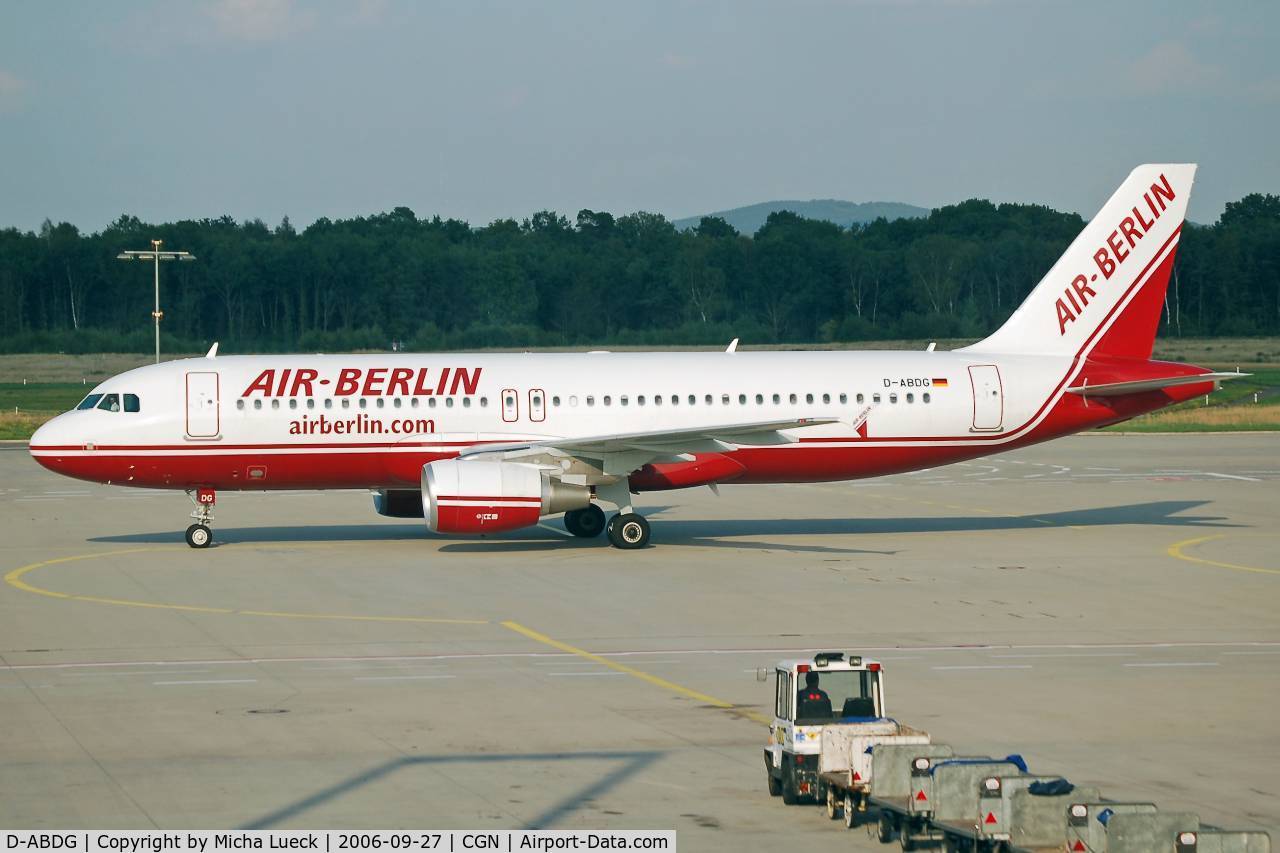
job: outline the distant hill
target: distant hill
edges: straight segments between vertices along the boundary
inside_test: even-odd
[[[741,233],[752,236],[765,222],[770,213],[787,210],[806,218],[828,221],[847,228],[853,223],[864,224],[882,217],[888,220],[925,217],[930,213],[929,209],[902,203],[886,202],[871,202],[859,203],[830,199],[804,201],[794,200],[770,201],[704,215],[721,217]],[[674,220],[675,227],[680,230],[696,227],[703,215]]]

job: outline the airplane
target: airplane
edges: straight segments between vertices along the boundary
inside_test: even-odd
[[[888,475],[976,458],[1115,423],[1217,390],[1219,382],[1242,374],[1150,359],[1196,168],[1194,164],[1147,164],[1134,170],[1007,321],[985,340],[953,351],[736,351],[737,340],[724,352],[218,356],[216,343],[207,356],[140,367],[102,382],[76,407],[37,429],[29,452],[43,466],[65,476],[116,485],[186,491],[196,506],[185,540],[193,548],[208,547],[217,490],[370,489],[376,512],[394,518],[423,518],[433,533],[483,535],[524,528],[562,512],[567,531],[584,539],[604,534],[619,549],[640,549],[650,543],[651,527],[633,503],[633,493],[704,486],[836,481]]]

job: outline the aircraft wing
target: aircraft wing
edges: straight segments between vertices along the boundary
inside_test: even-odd
[[[1207,373],[1153,378],[1130,381],[1094,384],[1086,384],[1068,388],[1068,392],[1082,396],[1117,396],[1158,390],[1162,388],[1207,382],[1218,382],[1247,376],[1251,374],[1233,372],[1211,372]]]
[[[763,446],[797,442],[795,437],[782,434],[786,430],[841,422],[837,417],[812,417],[753,422],[730,423],[675,429],[572,438],[556,438],[519,443],[488,445],[466,450],[459,454],[460,459],[481,456],[517,457],[545,451],[553,451],[566,456],[603,460],[606,472],[613,474],[627,473],[648,463],[670,458],[688,460],[695,453],[723,452],[742,445]]]

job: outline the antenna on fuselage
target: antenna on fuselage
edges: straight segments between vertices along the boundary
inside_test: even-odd
[[[934,352],[936,348],[936,342],[930,342],[927,347],[926,352]]]
[[[734,338],[729,344],[725,351],[727,353],[735,353],[739,342],[739,338]]]
[[[214,343],[206,355],[205,358],[211,359],[216,357],[219,344],[218,342],[214,342]]]

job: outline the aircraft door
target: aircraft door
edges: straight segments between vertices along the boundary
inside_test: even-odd
[[[971,380],[974,402],[972,431],[997,431],[1001,429],[1003,417],[1003,394],[1001,377],[997,365],[973,365],[968,368]]]
[[[218,373],[210,371],[186,373],[186,433],[189,438],[206,439],[218,438],[220,429],[220,394]]]
[[[529,392],[529,419],[534,422],[543,422],[545,419],[545,392],[541,389],[531,389]]]
[[[519,414],[519,405],[517,392],[513,389],[503,389],[502,394],[502,412],[503,422],[512,423],[518,420]]]

